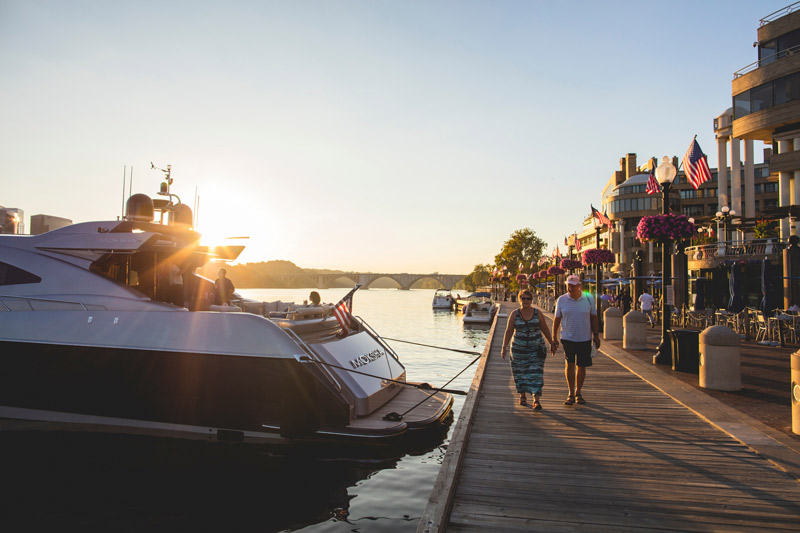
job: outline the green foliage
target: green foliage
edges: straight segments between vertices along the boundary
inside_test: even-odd
[[[779,236],[779,232],[778,225],[777,221],[759,220],[754,227],[754,233],[757,238],[762,239],[771,238],[775,238]]]
[[[538,237],[532,229],[528,228],[515,231],[511,236],[504,244],[500,253],[495,256],[495,264],[501,268],[506,265],[509,273],[516,274],[519,268],[520,262],[523,266],[523,272],[527,273],[530,271],[529,267],[532,262],[538,261],[547,245],[547,243]]]
[[[473,271],[464,278],[463,283],[465,289],[471,292],[475,292],[478,287],[487,285],[489,278],[492,266],[488,264],[479,264],[474,267]]]

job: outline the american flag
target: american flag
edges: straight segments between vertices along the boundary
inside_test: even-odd
[[[610,219],[606,215],[602,213],[597,210],[590,204],[593,216],[602,224],[604,224],[610,227],[611,223]]]
[[[646,193],[650,194],[660,193],[661,189],[659,184],[655,177],[656,160],[653,157],[651,160],[651,167],[646,188]]]
[[[687,179],[695,189],[699,188],[701,184],[711,179],[711,175],[706,156],[702,151],[697,142],[695,137],[689,147],[683,159],[683,168]]]
[[[354,293],[359,289],[361,285],[356,285],[353,289],[338,302],[334,308],[333,313],[340,325],[342,329],[343,334],[349,334],[352,316],[352,302]]]
[[[564,242],[565,246],[568,246],[568,240],[566,236],[565,235]]]
[[[580,240],[576,238],[575,241],[575,249],[576,253],[581,251],[581,245]]]

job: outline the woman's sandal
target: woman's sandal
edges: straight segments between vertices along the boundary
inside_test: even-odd
[[[540,410],[542,409],[542,405],[541,404],[538,400],[534,400],[533,409],[536,410]]]
[[[575,397],[576,402],[581,405],[586,403],[583,397],[578,392]]]
[[[519,405],[523,406],[527,406],[527,401],[525,397],[521,397],[519,401]]]
[[[575,399],[574,396],[571,395],[570,394],[564,402],[564,405],[572,405],[575,403]]]

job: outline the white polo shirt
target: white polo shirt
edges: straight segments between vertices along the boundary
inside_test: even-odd
[[[591,315],[598,315],[593,298],[584,293],[576,300],[572,299],[567,292],[557,299],[555,309],[555,316],[561,318],[561,339],[576,342],[583,342],[592,340],[592,336]]]

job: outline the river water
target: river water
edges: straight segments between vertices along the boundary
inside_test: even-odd
[[[214,446],[144,438],[37,432],[0,432],[0,449],[4,449],[4,524],[15,530],[40,530],[78,526],[85,530],[124,531],[227,531],[380,532],[415,531],[440,467],[453,424],[447,435],[410,453],[380,458],[355,457],[322,459],[266,452],[236,445]],[[488,334],[488,326],[464,326],[455,313],[431,310],[433,290],[360,290],[354,296],[354,312],[385,337],[481,353]],[[476,358],[472,355],[389,341],[406,367],[408,379],[441,386]],[[251,289],[238,291],[246,297],[267,301],[304,301],[310,289]],[[473,365],[447,387],[467,391],[477,367]],[[335,303],[347,293],[346,289],[320,290],[323,302]],[[454,409],[457,418],[465,397],[456,395]]]

